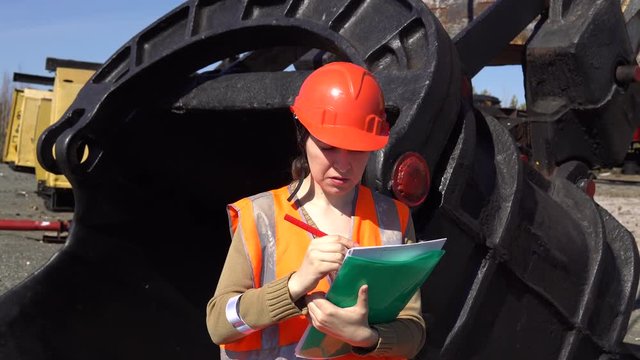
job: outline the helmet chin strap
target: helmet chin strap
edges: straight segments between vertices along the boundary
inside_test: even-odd
[[[302,185],[303,181],[301,178],[297,183],[296,186],[289,197],[287,198],[287,202],[291,202],[295,197],[297,193],[300,189]]]

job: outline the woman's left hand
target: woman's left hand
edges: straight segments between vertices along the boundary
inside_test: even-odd
[[[359,289],[357,302],[353,307],[341,308],[336,306],[327,300],[321,294],[314,294],[307,296],[308,309],[310,318],[314,327],[324,333],[332,336],[357,347],[369,348],[376,345],[378,341],[378,332],[370,327],[368,321],[368,286],[364,285]]]

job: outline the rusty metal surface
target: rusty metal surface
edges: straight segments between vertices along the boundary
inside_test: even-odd
[[[507,61],[506,57],[510,55],[516,55],[514,61],[522,60],[522,52],[513,52],[513,48],[508,46],[513,38],[534,19],[545,10],[544,0],[503,0],[496,3],[471,21],[467,26],[452,38],[463,64],[463,71],[467,76],[472,77],[484,67],[492,63],[492,60]]]
[[[496,2],[495,0],[478,0],[474,1],[462,0],[422,0],[437,17],[449,35],[453,38],[475,18]],[[510,43],[514,45],[523,45],[533,30],[535,20],[516,36]]]
[[[494,0],[477,0],[473,1],[463,0],[422,0],[437,17],[449,35],[453,38],[476,17],[498,1]],[[629,23],[632,19],[637,18],[640,10],[640,1],[636,0],[622,0],[620,4],[626,20]],[[514,45],[524,45],[526,41],[533,31],[535,24],[539,19],[536,19],[530,24],[510,42]],[[640,33],[634,19],[634,26],[629,28],[629,33],[636,41],[631,43],[637,43]]]
[[[495,0],[479,0],[474,1],[458,0],[422,0],[438,18],[447,32],[452,38],[459,34],[471,21],[479,16],[496,2]],[[520,64],[521,62],[525,42],[533,31],[535,24],[539,19],[538,17],[533,21],[513,38],[508,46],[499,54],[491,60],[490,65],[509,65]]]
[[[422,0],[437,17],[449,35],[453,38],[465,28],[474,19],[479,16],[486,10],[497,2],[496,0]],[[519,64],[522,62],[521,58],[525,43],[532,33],[536,24],[541,18],[537,17],[511,41],[509,47],[498,56],[492,60],[491,65],[500,65]],[[620,3],[627,25],[628,33],[635,53],[637,53],[640,46],[640,1],[636,0],[622,0]]]

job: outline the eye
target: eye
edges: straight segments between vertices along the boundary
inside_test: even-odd
[[[337,148],[329,145],[320,145],[318,146],[320,150],[325,151],[331,151],[336,149]]]
[[[324,152],[336,150],[337,148],[333,146],[323,142],[320,140],[312,136],[310,138],[320,150]]]

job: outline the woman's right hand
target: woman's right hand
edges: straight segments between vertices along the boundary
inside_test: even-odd
[[[290,278],[288,283],[289,291],[293,301],[296,301],[315,288],[320,280],[329,274],[338,270],[342,263],[348,249],[355,246],[354,242],[341,236],[333,235],[321,237],[311,241],[301,265],[298,269]]]

